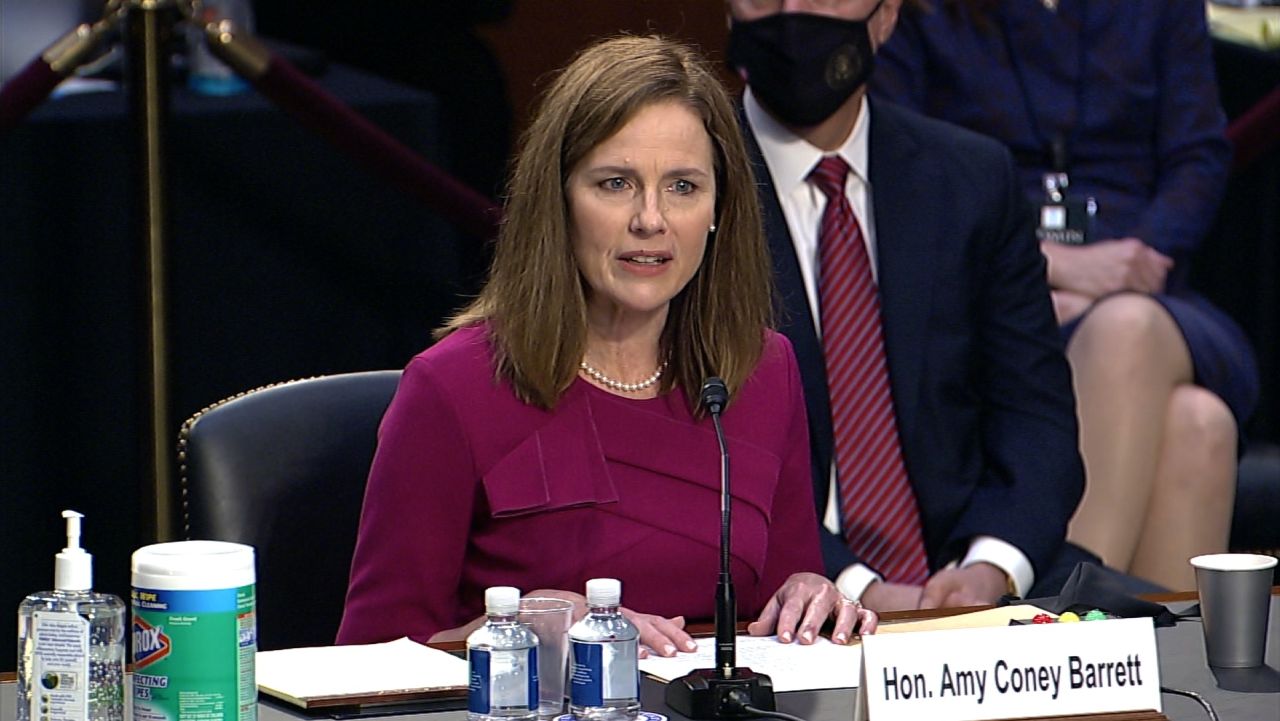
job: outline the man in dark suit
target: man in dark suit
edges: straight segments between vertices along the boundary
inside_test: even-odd
[[[1030,209],[1019,190],[1010,154],[995,141],[864,96],[872,53],[892,32],[902,0],[729,0],[732,22],[728,59],[747,81],[743,110],[749,146],[758,155],[756,168],[782,306],[781,330],[792,340],[800,363],[809,415],[815,482],[828,571],[845,594],[877,610],[990,603],[1009,591],[1024,596],[1056,594],[1075,562],[1089,557],[1064,543],[1066,526],[1082,494],[1083,477],[1070,377],[1054,318]],[[842,329],[841,282],[827,256],[836,241],[853,244],[869,271],[870,331],[877,361],[833,359]],[[844,378],[843,363],[884,369],[857,382],[884,389],[887,420],[861,413],[862,398],[846,401],[830,378]],[[880,487],[858,483],[867,475],[892,475],[896,466],[904,514],[881,525]],[[842,439],[887,421],[871,447]],[[913,543],[918,561],[900,560],[885,547],[900,543],[909,558]],[[836,166],[836,180],[823,186],[820,175]],[[885,459],[867,471],[866,456]]]

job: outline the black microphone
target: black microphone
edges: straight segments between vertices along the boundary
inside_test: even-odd
[[[721,514],[720,567],[716,593],[716,649],[714,669],[698,669],[669,683],[665,692],[666,703],[684,716],[694,719],[734,719],[754,716],[755,712],[748,709],[772,711],[776,709],[770,677],[736,666],[736,599],[730,570],[731,506],[729,458],[720,416],[728,401],[728,391],[723,379],[711,377],[704,381],[700,394],[700,404],[711,416],[721,455]]]
[[[700,403],[712,416],[718,432],[719,430],[719,417],[728,400],[728,390],[723,380],[718,377],[709,377],[703,383],[700,394]],[[719,436],[721,454],[727,456],[727,452],[721,435]]]

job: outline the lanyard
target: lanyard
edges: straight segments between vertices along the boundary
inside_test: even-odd
[[[1077,71],[1075,87],[1075,110],[1073,124],[1066,138],[1060,130],[1055,132],[1052,139],[1048,138],[1040,124],[1018,56],[1015,52],[1007,14],[1002,10],[1000,14],[1000,25],[1007,56],[1022,98],[1024,109],[1035,140],[1045,151],[1051,164],[1051,169],[1058,172],[1067,172],[1069,163],[1069,146],[1074,145],[1080,129],[1084,107],[1084,75],[1086,67],[1085,28],[1087,13],[1086,0],[1080,0]]]

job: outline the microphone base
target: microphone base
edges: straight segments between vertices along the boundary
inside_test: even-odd
[[[734,668],[732,678],[724,678],[718,669],[699,669],[668,683],[665,692],[665,702],[675,711],[691,719],[740,719],[755,716],[743,708],[745,704],[763,710],[776,711],[772,682],[769,676],[756,673],[745,667]]]

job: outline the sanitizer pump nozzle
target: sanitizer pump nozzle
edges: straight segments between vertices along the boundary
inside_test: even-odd
[[[72,510],[63,510],[62,515],[66,522],[67,545],[55,558],[55,589],[71,591],[89,591],[92,587],[92,556],[80,546],[81,526],[82,514]]]

